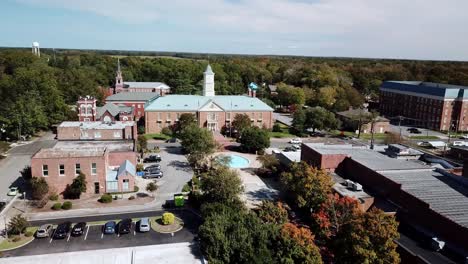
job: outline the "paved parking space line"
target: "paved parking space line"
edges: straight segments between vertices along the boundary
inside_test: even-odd
[[[90,226],[88,225],[86,233],[84,239],[85,241],[87,238]]]
[[[104,233],[102,231],[101,235],[101,239],[103,239]]]
[[[67,243],[70,239],[71,233],[69,233],[67,239]]]
[[[136,236],[136,230],[134,230],[133,234],[134,232],[134,236]]]

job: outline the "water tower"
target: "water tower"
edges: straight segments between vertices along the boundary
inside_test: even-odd
[[[38,56],[39,58],[40,56],[40,52],[39,43],[37,42],[33,42],[32,45],[32,52],[33,54]]]

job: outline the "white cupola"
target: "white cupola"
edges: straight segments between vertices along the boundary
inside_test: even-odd
[[[215,75],[210,66],[209,63],[204,73],[203,92],[203,96],[215,96],[214,81],[214,75]]]

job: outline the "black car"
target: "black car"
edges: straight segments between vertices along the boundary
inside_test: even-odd
[[[142,160],[146,163],[151,162],[160,162],[161,160],[161,156],[159,155],[151,155],[149,156],[143,159],[145,160]]]
[[[66,238],[69,232],[70,232],[71,226],[71,222],[65,222],[60,224],[59,224],[56,229],[53,236],[54,239],[62,239]]]
[[[409,133],[417,134],[421,134],[422,133],[419,129],[415,128],[408,128],[407,131],[411,132]]]
[[[161,170],[155,169],[153,170],[151,170],[145,171],[145,173],[143,177],[144,179],[155,178],[162,178],[163,176],[163,172]]]
[[[132,224],[132,219],[124,219],[120,221],[118,227],[118,233],[121,234],[126,234],[130,233]]]
[[[72,229],[71,234],[73,236],[79,236],[83,234],[86,227],[86,223],[84,222],[80,222],[76,224],[75,224]]]

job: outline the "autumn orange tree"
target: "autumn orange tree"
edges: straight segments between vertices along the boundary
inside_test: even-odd
[[[315,211],[319,209],[321,205],[325,202],[328,196],[331,192],[333,183],[330,175],[325,171],[312,167],[303,161],[299,163],[293,163],[290,167],[288,171],[281,174],[281,181],[283,188],[286,192],[286,194],[294,203],[298,208]]]

